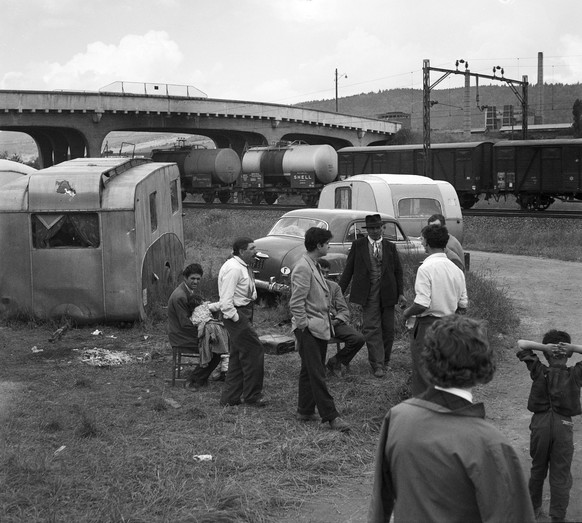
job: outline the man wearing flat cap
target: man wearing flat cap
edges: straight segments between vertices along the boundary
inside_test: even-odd
[[[394,308],[396,304],[405,305],[406,301],[403,295],[403,272],[398,253],[394,244],[382,237],[384,223],[379,214],[365,216],[367,237],[358,238],[353,242],[347,258],[346,265],[339,282],[340,287],[344,293],[351,282],[350,302],[362,305],[363,323],[362,330],[368,350],[368,358],[375,377],[383,378],[390,359],[394,337]]]

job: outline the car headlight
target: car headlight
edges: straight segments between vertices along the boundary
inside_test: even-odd
[[[291,273],[291,269],[289,267],[283,266],[280,271],[283,276],[287,276]]]

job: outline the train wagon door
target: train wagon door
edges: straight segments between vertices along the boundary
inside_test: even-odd
[[[578,194],[582,193],[582,179],[581,175],[582,157],[582,146],[563,146],[563,156],[562,160],[563,164],[563,186],[565,192]]]
[[[33,312],[40,317],[53,317],[68,316],[78,321],[99,320],[105,318],[103,290],[103,274],[101,240],[99,217],[98,212],[40,212],[31,214],[32,249],[31,253],[32,297]]]
[[[550,193],[561,192],[562,188],[561,152],[562,147],[542,147],[541,154],[540,181],[540,190],[544,193]]]
[[[457,165],[455,161],[455,151],[443,150],[436,149],[432,151],[433,168],[432,177],[435,180],[441,180],[446,181],[457,187],[458,180],[456,174],[456,169]]]

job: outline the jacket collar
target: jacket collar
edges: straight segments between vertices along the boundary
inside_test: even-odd
[[[443,414],[456,416],[475,417],[485,419],[485,411],[483,403],[470,404],[460,408],[453,410],[450,409],[433,402],[416,397],[408,399],[404,402],[422,408]]]
[[[303,256],[307,261],[314,275],[316,280],[324,289],[329,290],[329,288],[326,281],[314,260],[306,253],[304,253]]]

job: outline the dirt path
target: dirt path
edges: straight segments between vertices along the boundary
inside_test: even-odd
[[[471,252],[471,270],[497,279],[513,300],[521,316],[521,325],[518,337],[540,341],[544,332],[553,327],[570,332],[574,343],[582,343],[582,264],[528,257],[489,253]],[[530,414],[526,409],[527,398],[531,382],[525,366],[515,358],[508,358],[500,366],[494,381],[476,393],[476,399],[485,402],[488,417],[510,440],[521,456],[525,469],[529,475],[529,426]],[[357,485],[347,485],[320,494],[317,502],[310,501],[284,519],[282,523],[365,523],[371,487],[372,467]],[[576,495],[582,485],[582,454],[580,450],[581,420],[579,416],[575,420],[575,452],[573,470],[574,484],[567,517],[572,521],[582,521],[582,497]],[[549,498],[547,483],[544,492],[544,510],[547,515]]]

